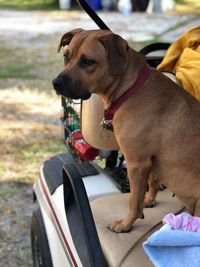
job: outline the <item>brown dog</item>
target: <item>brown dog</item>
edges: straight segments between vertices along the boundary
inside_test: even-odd
[[[153,201],[158,189],[154,186],[158,180],[175,194],[194,215],[200,216],[200,103],[183,89],[160,73],[147,67],[144,56],[130,48],[125,40],[109,31],[97,30],[86,31],[78,29],[65,34],[62,38],[58,49],[64,48],[65,70],[52,82],[57,93],[69,98],[75,98],[88,99],[92,93],[98,94],[103,98],[106,110],[113,106],[114,102],[130,88],[135,88],[131,95],[121,103],[114,113],[112,123],[117,141],[126,160],[131,191],[130,196],[130,208],[127,217],[110,225],[110,229],[117,232],[129,231],[135,220],[143,217],[144,200],[149,174],[151,173],[149,197]]]

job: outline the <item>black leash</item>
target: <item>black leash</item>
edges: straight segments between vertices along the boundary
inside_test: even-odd
[[[97,25],[100,29],[105,30],[110,30],[109,28],[96,13],[89,5],[85,0],[77,0],[78,3],[85,11]]]

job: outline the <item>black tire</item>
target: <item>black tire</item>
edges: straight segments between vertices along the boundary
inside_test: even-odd
[[[31,244],[32,248],[33,264],[34,267],[53,267],[48,241],[46,233],[42,216],[40,208],[38,207],[33,213],[32,217],[31,226]]]

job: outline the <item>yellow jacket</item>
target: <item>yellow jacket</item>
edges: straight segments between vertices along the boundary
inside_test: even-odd
[[[191,93],[195,97],[200,101],[200,26],[196,26],[183,34],[177,41],[170,46],[162,62],[157,68],[158,71],[169,71],[175,73],[177,79],[187,91]]]

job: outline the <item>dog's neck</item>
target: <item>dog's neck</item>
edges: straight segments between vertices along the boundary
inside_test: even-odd
[[[134,84],[126,91],[115,100],[107,110],[105,110],[104,117],[104,121],[111,122],[114,116],[116,111],[120,108],[121,105],[125,102],[132,96],[138,92],[143,85],[148,79],[151,73],[151,69],[146,65],[143,69],[139,74]]]

